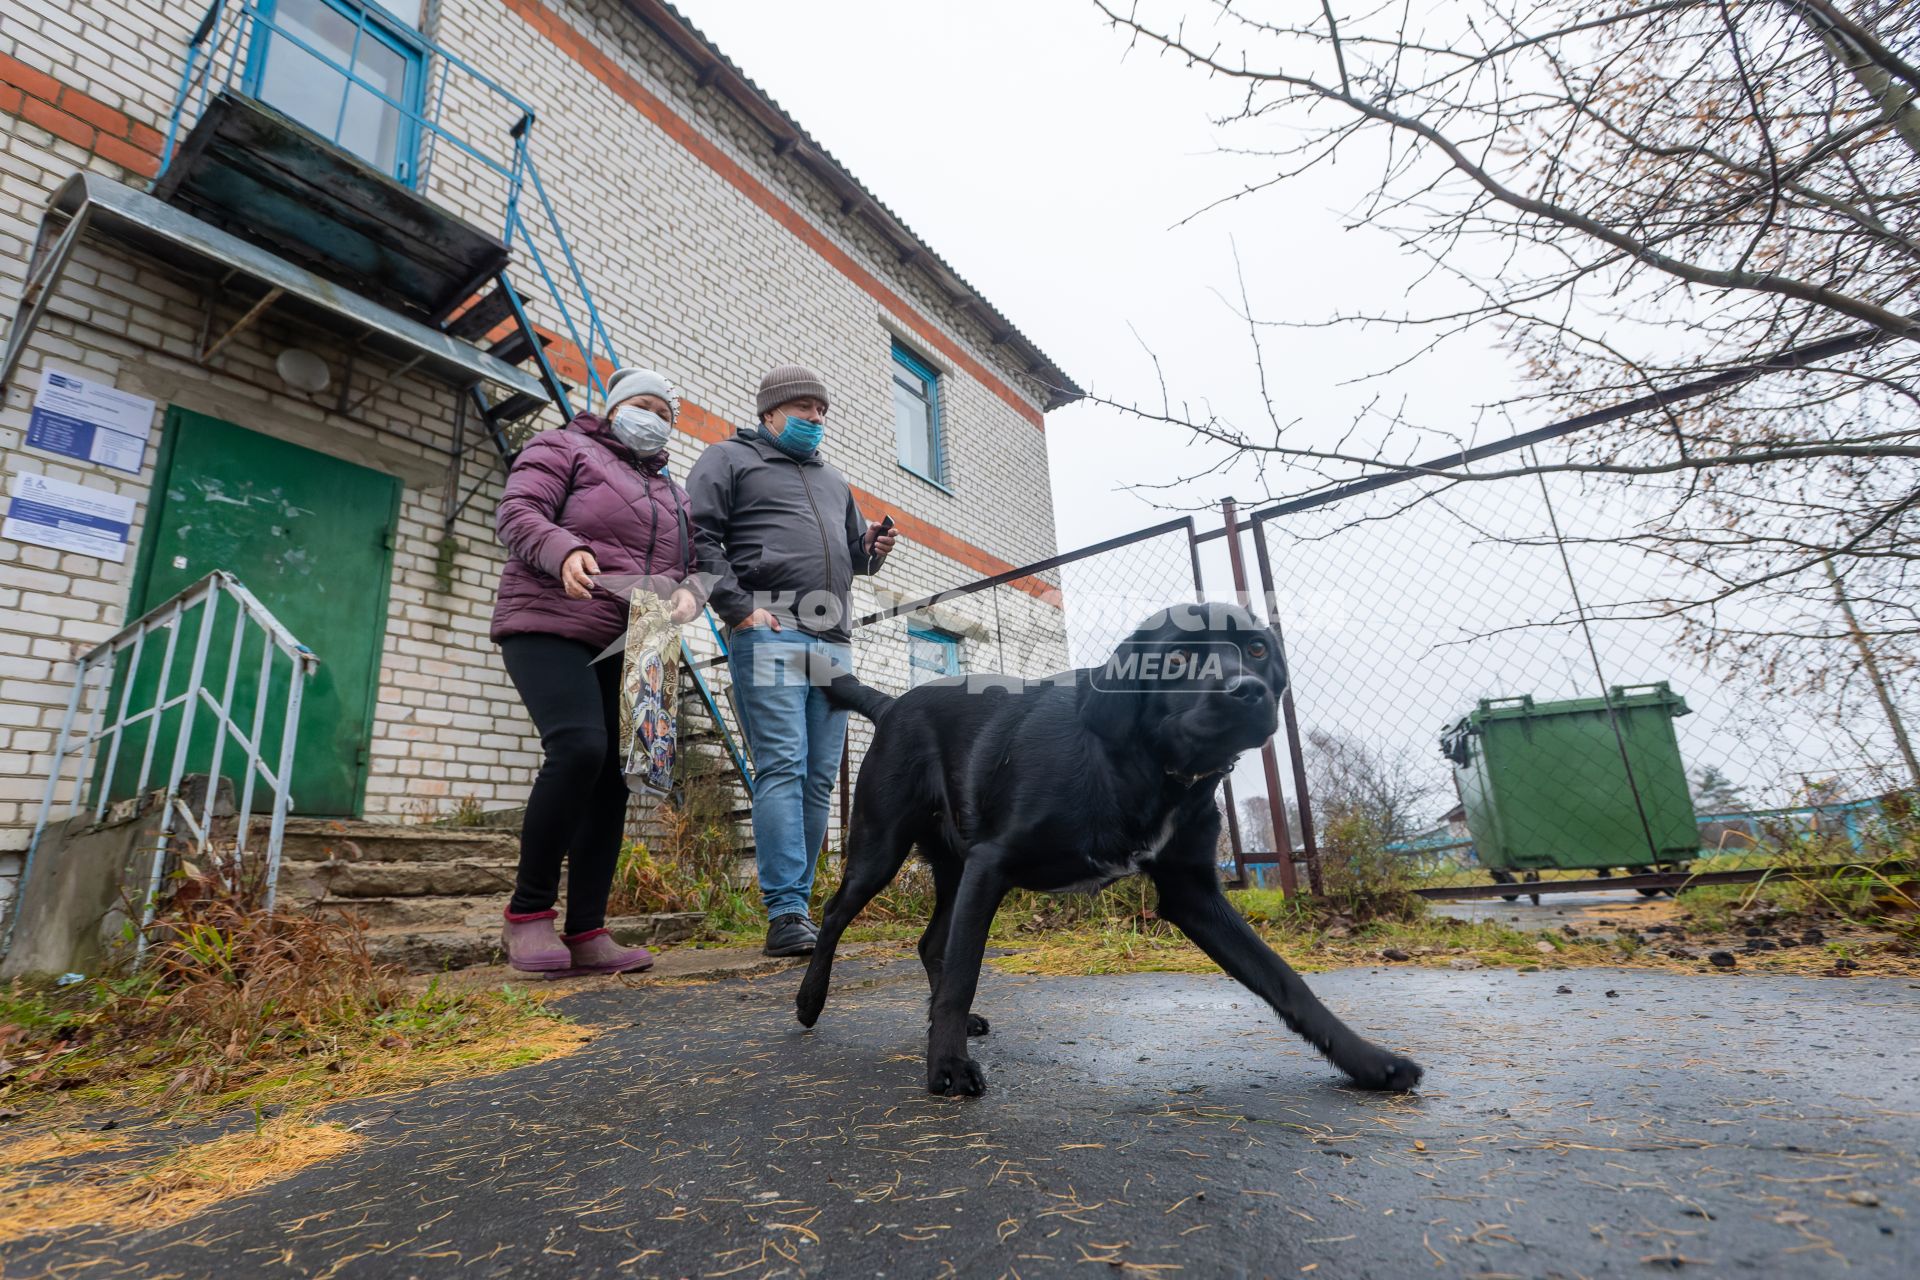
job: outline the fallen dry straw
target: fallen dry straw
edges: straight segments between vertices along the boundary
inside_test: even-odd
[[[0,1149],[0,1242],[92,1224],[105,1224],[120,1231],[149,1230],[182,1221],[223,1200],[278,1181],[357,1147],[361,1139],[340,1126],[285,1117],[250,1130],[160,1154],[149,1152],[116,1160],[73,1163],[73,1157],[110,1150],[128,1140],[56,1134],[37,1135]]]

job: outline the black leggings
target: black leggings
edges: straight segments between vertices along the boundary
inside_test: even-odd
[[[570,936],[602,927],[621,844],[629,794],[621,771],[618,750],[618,689],[622,663],[619,654],[593,664],[596,648],[580,641],[538,633],[508,636],[500,642],[507,671],[541,735],[545,757],[526,806],[516,887],[508,909],[515,913],[539,912],[555,906],[564,859],[569,871],[565,933]]]

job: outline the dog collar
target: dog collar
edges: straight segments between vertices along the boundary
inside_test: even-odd
[[[1166,776],[1186,787],[1190,788],[1206,780],[1225,776],[1231,773],[1237,762],[1237,758],[1221,769],[1195,774],[1186,774],[1170,769],[1166,770]]]

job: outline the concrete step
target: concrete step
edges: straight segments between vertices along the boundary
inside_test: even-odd
[[[462,861],[349,862],[284,862],[280,880],[280,896],[291,904],[337,899],[499,896],[510,892],[515,882],[518,863],[517,858]]]
[[[323,917],[342,920],[355,920],[374,930],[398,928],[422,930],[445,929],[498,928],[507,895],[495,893],[483,896],[430,896],[335,898],[320,901],[314,910]]]
[[[399,925],[370,926],[364,937],[370,952],[379,962],[400,966],[410,972],[423,973],[502,963],[498,901],[492,903],[492,919],[482,925],[422,929]],[[660,946],[693,938],[704,922],[704,913],[692,912],[634,916],[610,919],[607,926],[616,939],[626,945]]]
[[[281,852],[285,862],[379,862],[494,861],[518,858],[519,836],[508,828],[435,827],[327,819],[288,819]]]
[[[429,930],[394,929],[382,931],[370,930],[365,938],[369,954],[379,963],[395,966],[411,973],[429,973],[503,963],[498,929],[488,932],[467,929]]]

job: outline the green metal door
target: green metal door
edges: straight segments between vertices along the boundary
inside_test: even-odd
[[[292,812],[319,815],[357,815],[364,795],[401,483],[394,477],[189,411],[171,407],[141,542],[128,617],[137,616],[219,568],[233,573],[320,661],[303,695],[292,784]],[[236,606],[223,597],[209,646],[203,683],[217,699],[224,690]],[[277,765],[289,664],[282,658],[273,665],[261,742],[264,762]],[[248,728],[258,682],[260,640],[249,636],[238,667],[234,706],[243,729]],[[122,746],[111,789],[116,796],[132,793],[145,740],[136,732]],[[161,664],[160,644],[150,640],[137,674],[131,707],[151,706]],[[199,625],[197,611],[181,629],[168,694],[182,692]],[[163,785],[180,723],[177,710],[162,721],[149,785]],[[214,737],[203,706],[189,747],[187,772],[206,772]],[[241,747],[229,738],[220,770],[241,787]],[[271,804],[265,786],[257,786],[256,809]]]

